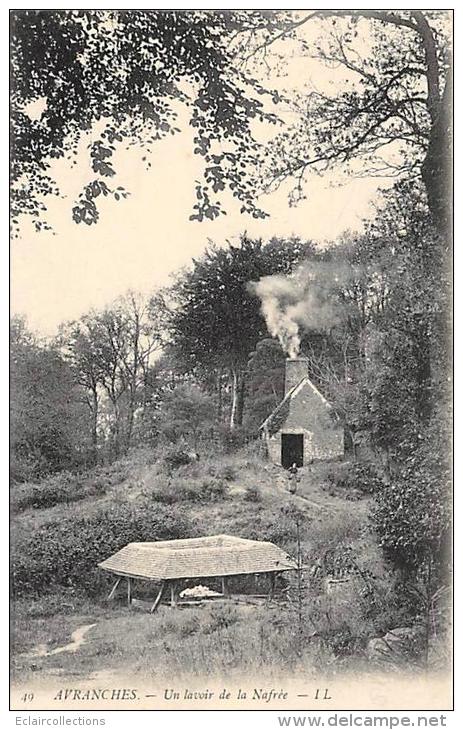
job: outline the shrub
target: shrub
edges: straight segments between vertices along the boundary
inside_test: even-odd
[[[251,464],[259,464],[260,467],[263,461],[267,461],[268,455],[268,449],[266,441],[260,438],[254,438],[248,442],[243,450],[247,457],[247,461]]]
[[[212,604],[210,608],[210,614],[203,622],[201,629],[204,634],[208,634],[227,629],[236,624],[239,620],[239,615],[235,606],[229,605]]]
[[[380,491],[384,485],[384,483],[374,464],[364,463],[357,463],[353,465],[353,480],[356,488],[360,490],[364,494],[374,494]]]
[[[255,485],[250,485],[246,487],[244,497],[244,501],[256,503],[262,501],[262,493],[259,487]]]
[[[184,493],[177,489],[170,483],[166,483],[155,487],[151,492],[151,496],[154,501],[163,504],[173,504],[177,502],[182,501],[185,499]]]
[[[91,496],[103,496],[111,484],[111,480],[102,472],[98,473],[92,472],[88,474],[74,474],[67,472],[62,472],[47,478],[38,484],[24,484],[13,487],[11,491],[11,507],[13,512],[20,512],[28,508],[49,508],[61,503],[70,503],[84,499]]]
[[[199,491],[199,501],[219,501],[227,496],[227,488],[224,482],[220,479],[211,478],[213,479],[204,479],[201,484]]]
[[[108,584],[108,577],[97,568],[97,564],[130,542],[180,538],[190,536],[191,526],[184,513],[146,503],[136,507],[126,504],[105,509],[88,519],[70,518],[59,523],[47,524],[40,528],[29,537],[24,538],[12,546],[12,569],[14,595],[43,594],[57,586],[84,588],[89,593],[95,593]]]
[[[266,540],[276,544],[284,549],[288,549],[295,542],[296,536],[296,530],[295,523],[291,516],[284,513],[282,509],[277,509],[267,510],[258,504],[247,517],[246,521],[242,521],[237,525],[240,536],[249,539]]]
[[[163,617],[160,629],[163,635],[172,634],[176,637],[183,639],[188,638],[186,637],[197,635],[201,628],[203,617],[199,617],[196,613],[190,614],[187,612],[169,612],[168,616]]]
[[[358,493],[359,496],[364,495],[370,495],[379,491],[383,486],[383,482],[376,468],[373,464],[360,462],[356,463],[345,462],[332,467],[327,475],[328,481],[332,489],[337,490],[342,490],[346,496]]]
[[[186,478],[193,479],[197,478],[203,475],[204,471],[203,465],[199,461],[194,461],[188,464],[180,466],[176,471],[176,477]]]
[[[239,426],[232,429],[222,424],[218,428],[218,436],[224,453],[230,454],[242,448],[250,439],[250,432],[243,426]]]
[[[232,481],[236,479],[236,470],[233,465],[229,464],[223,464],[216,469],[214,476],[222,480],[228,481]]]
[[[227,489],[226,485],[223,481],[213,478],[205,478],[201,482],[189,481],[179,479],[166,482],[155,487],[151,494],[152,500],[165,504],[171,504],[188,501],[195,502],[206,502],[217,501],[227,497]]]
[[[185,450],[181,449],[171,449],[164,457],[164,461],[168,467],[172,470],[176,469],[182,466],[189,464],[191,461],[191,456]]]

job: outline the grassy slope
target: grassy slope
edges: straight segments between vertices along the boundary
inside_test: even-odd
[[[76,591],[60,592],[31,601],[19,600],[13,614],[14,670],[23,681],[28,676],[90,677],[119,670],[144,676],[156,675],[189,674],[199,662],[212,674],[266,669],[269,674],[292,669],[302,658],[293,649],[297,642],[289,610],[270,605],[254,608],[243,606],[212,606],[174,611],[163,605],[155,616],[128,610],[121,604],[106,605],[104,600],[91,600]],[[170,481],[172,490],[183,479],[197,479],[221,470],[227,477],[227,499],[209,503],[187,503],[189,515],[203,534],[228,533],[271,540],[289,528],[281,514],[290,504],[297,506],[305,516],[304,548],[310,561],[322,547],[343,543],[351,544],[360,558],[367,559],[377,572],[383,570],[378,553],[367,527],[368,500],[349,501],[329,494],[326,488],[327,465],[321,464],[302,470],[297,497],[288,495],[285,471],[245,452],[219,460],[209,457],[174,474]],[[27,508],[12,518],[12,540],[47,523],[58,522],[71,516],[90,517],[107,505],[141,500],[169,477],[159,473],[159,467],[148,452],[138,452],[106,471],[106,493],[42,509]],[[46,656],[39,655],[70,642],[71,633],[81,625],[95,623],[79,650]],[[326,664],[325,649],[319,645],[309,647],[302,660],[315,671],[320,663]],[[247,487],[259,487],[260,501],[251,502],[246,499]],[[281,619],[287,624],[281,629]]]

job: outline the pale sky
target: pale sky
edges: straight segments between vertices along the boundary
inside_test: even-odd
[[[101,220],[94,226],[73,223],[71,216],[73,202],[85,184],[94,177],[90,170],[84,144],[77,166],[71,168],[63,161],[54,164],[52,172],[66,197],[49,199],[47,221],[52,225],[55,235],[48,232],[36,233],[28,222],[23,225],[20,238],[13,241],[11,247],[11,268],[12,312],[26,315],[30,326],[44,335],[53,335],[60,322],[78,317],[91,308],[101,308],[129,289],[147,292],[167,283],[170,273],[189,263],[192,257],[200,255],[210,239],[220,245],[246,231],[252,236],[267,239],[273,236],[289,237],[293,234],[320,242],[335,240],[347,229],[359,230],[363,218],[372,216],[371,202],[383,181],[376,179],[344,179],[336,175],[336,186],[332,186],[335,178],[314,176],[306,186],[307,199],[296,207],[288,207],[287,188],[263,197],[260,204],[271,214],[269,219],[257,220],[239,213],[239,205],[225,197],[227,216],[201,223],[188,221],[195,200],[194,181],[201,173],[201,159],[192,154],[191,131],[187,128],[176,136],[159,142],[150,158],[153,167],[147,171],[141,159],[144,153],[134,147],[117,153],[114,166],[118,173],[115,185],[123,185],[132,195],[118,202],[98,198]],[[305,67],[305,79],[315,78],[317,85],[336,83],[342,80],[313,65]]]

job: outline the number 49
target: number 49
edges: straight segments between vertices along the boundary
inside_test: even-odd
[[[32,692],[27,692],[29,693],[25,693],[21,698],[22,702],[27,703],[25,702],[30,702],[32,701],[34,697],[34,693]]]

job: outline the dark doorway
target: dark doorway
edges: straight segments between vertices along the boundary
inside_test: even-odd
[[[297,467],[303,467],[303,434],[282,434],[281,439],[281,463],[284,468],[289,468],[295,463]]]

